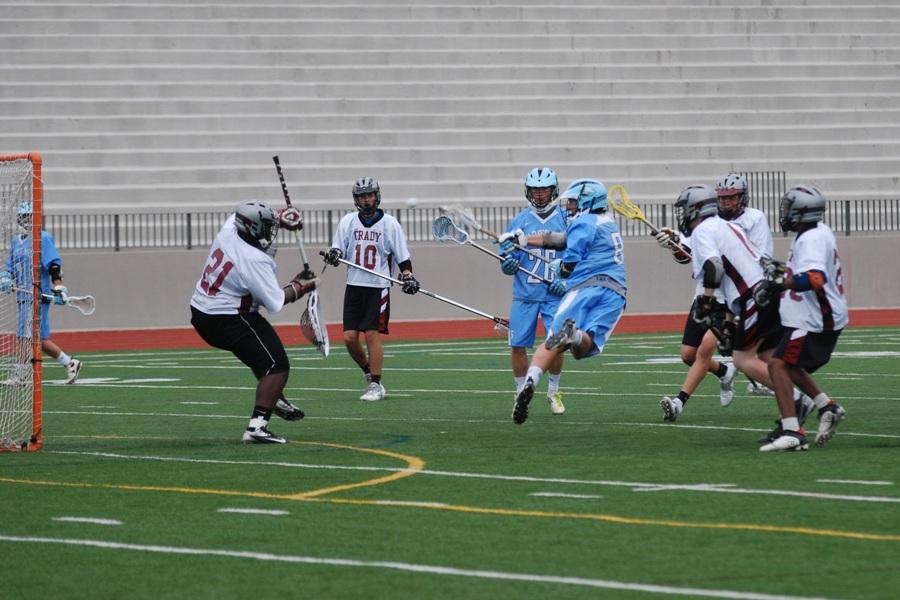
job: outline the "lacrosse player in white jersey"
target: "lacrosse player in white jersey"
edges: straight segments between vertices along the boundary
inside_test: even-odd
[[[675,212],[681,234],[691,237],[693,278],[703,283],[703,293],[697,297],[691,315],[696,322],[721,332],[726,330],[726,312],[730,312],[740,319],[734,335],[733,352],[735,367],[751,378],[770,387],[767,361],[779,339],[781,330],[776,301],[764,308],[757,306],[753,298],[753,290],[763,279],[763,269],[760,263],[761,253],[749,240],[743,230],[718,216],[718,193],[708,186],[691,186],[683,191],[675,205]],[[664,397],[660,402],[666,420],[676,420],[684,407],[679,398]],[[722,288],[725,304],[715,301],[716,288]]]
[[[737,173],[730,173],[720,178],[715,187],[719,197],[719,216],[724,219],[733,222],[743,229],[752,243],[758,248],[764,257],[771,259],[773,255],[773,241],[770,226],[764,213],[760,210],[749,206],[749,187],[745,177]],[[751,379],[747,388],[747,392],[754,395],[771,395],[775,392]]]
[[[317,287],[318,281],[310,271],[303,271],[282,288],[277,282],[273,243],[280,225],[288,229],[302,229],[299,213],[294,207],[277,212],[264,203],[248,201],[239,204],[235,212],[227,218],[213,243],[203,271],[191,299],[191,322],[200,337],[211,346],[229,351],[252,370],[257,379],[254,406],[249,423],[241,438],[243,443],[286,443],[286,439],[268,430],[268,423],[272,413],[289,421],[303,418],[304,413],[285,398],[283,392],[289,373],[289,362],[282,342],[270,323],[258,312],[261,305],[272,315]]]
[[[388,276],[399,270],[403,293],[414,294],[419,291],[419,283],[413,275],[411,259],[403,229],[396,219],[379,208],[381,198],[380,185],[375,178],[365,177],[356,181],[351,190],[357,211],[345,215],[339,223],[330,248],[325,255],[325,263],[338,267],[341,258]],[[381,381],[384,356],[381,335],[387,335],[390,315],[389,281],[356,268],[348,267],[343,312],[344,343],[350,355],[362,370],[368,387],[359,399],[366,401],[378,401],[384,399],[386,391]],[[363,348],[360,336],[364,337],[367,348]]]
[[[548,232],[565,232],[566,222],[563,212],[556,203],[558,192],[558,181],[556,173],[550,168],[533,168],[527,175],[525,181],[525,197],[531,206],[523,210],[509,222],[506,233],[500,241],[500,254],[505,258],[500,266],[503,273],[514,277],[508,341],[511,352],[511,361],[515,387],[515,398],[525,384],[527,370],[529,365],[527,352],[534,344],[538,320],[542,320],[545,330],[549,328],[560,301],[559,296],[552,294],[540,278],[552,280],[554,276],[548,267],[548,263],[516,248],[512,242],[520,236],[541,235]],[[564,355],[560,352],[549,366],[548,388],[547,397],[551,414],[564,415],[565,409],[559,388]],[[543,249],[539,253],[548,261],[554,260],[556,251],[552,249]]]
[[[607,211],[607,189],[601,182],[594,179],[579,179],[572,183],[562,195],[565,199],[574,198],[578,201],[579,214],[568,224],[565,235],[565,248],[550,266],[556,277],[548,290],[562,299],[548,329],[545,343],[537,348],[527,371],[525,384],[517,395],[512,412],[513,423],[523,424],[528,416],[528,408],[541,377],[559,356],[569,349],[574,359],[579,360],[600,354],[624,311],[626,302],[626,276],[622,239],[614,218]]]
[[[807,442],[792,399],[792,388],[794,384],[812,398],[819,411],[819,423],[815,443],[821,447],[834,436],[837,426],[845,416],[845,410],[825,394],[810,375],[828,362],[842,331],[848,324],[848,309],[843,289],[843,276],[835,238],[831,229],[822,222],[826,208],[826,199],[816,187],[800,185],[792,188],[782,197],[780,205],[780,224],[783,230],[796,232],[785,266],[777,263],[768,270],[766,280],[754,293],[757,304],[762,305],[780,298],[780,315],[784,330],[768,366],[774,388],[781,417],[780,427],[770,435],[771,441],[759,448],[763,451],[806,450]]]

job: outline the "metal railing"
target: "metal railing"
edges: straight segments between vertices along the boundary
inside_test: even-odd
[[[146,213],[111,215],[49,215],[45,217],[45,228],[53,234],[60,249],[105,249],[117,251],[146,248],[205,248],[209,246],[229,213],[224,211],[191,213]],[[830,202],[825,221],[837,233],[847,235],[868,232],[900,232],[900,199],[880,199],[876,200],[839,200]],[[304,210],[304,244],[323,246],[329,245],[338,223],[347,210]],[[434,219],[441,214],[437,207],[417,207],[387,211],[400,221],[410,242],[433,241],[431,230]],[[506,206],[475,206],[469,208],[484,228],[496,232],[504,231],[511,219],[525,207],[521,204]],[[671,204],[639,204],[648,219],[660,227],[676,227]],[[778,194],[773,190],[771,194],[754,194],[752,204],[766,213],[773,232],[780,232],[778,225]],[[624,237],[648,235],[644,224],[618,216],[618,224]],[[278,247],[296,245],[297,233],[282,231],[278,237]],[[471,232],[472,239],[485,240],[490,238],[478,232]]]

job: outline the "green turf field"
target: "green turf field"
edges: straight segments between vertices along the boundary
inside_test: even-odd
[[[289,349],[293,367],[287,393],[309,415],[301,422],[272,421],[271,428],[293,441],[288,446],[243,446],[238,442],[251,410],[253,382],[249,371],[225,353],[211,350],[83,354],[82,378],[75,386],[45,383],[45,450],[29,454],[0,453],[0,598],[487,598],[656,598],[668,596],[730,598],[898,598],[900,590],[900,329],[848,330],[818,380],[849,412],[830,445],[803,453],[759,454],[755,439],[774,425],[775,399],[747,396],[742,375],[731,407],[719,407],[717,381],[708,377],[676,424],[663,424],[659,396],[677,392],[686,369],[676,360],[680,335],[615,335],[600,358],[568,362],[562,385],[567,414],[551,417],[540,386],[527,424],[513,425],[508,351],[503,340],[388,343],[384,402],[361,403],[364,380],[341,347],[326,361],[306,347]],[[62,378],[62,368],[48,364],[46,379]]]

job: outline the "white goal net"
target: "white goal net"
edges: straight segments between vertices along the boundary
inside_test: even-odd
[[[33,301],[35,286],[35,265],[39,265],[41,217],[40,155],[35,154],[0,156],[0,271],[0,451],[37,450],[41,445],[41,405],[40,331],[41,305]]]

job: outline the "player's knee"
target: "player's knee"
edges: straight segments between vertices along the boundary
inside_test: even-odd
[[[697,349],[693,347],[683,346],[681,350],[681,358],[682,362],[688,366],[692,366],[696,360],[697,356]]]

